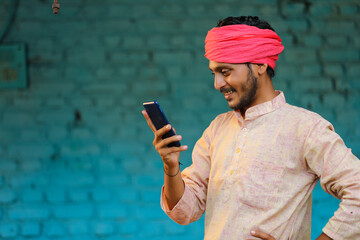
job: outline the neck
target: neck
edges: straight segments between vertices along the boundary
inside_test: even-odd
[[[274,88],[272,82],[272,80],[267,76],[263,76],[259,77],[259,86],[256,94],[256,98],[254,102],[247,108],[239,111],[242,117],[245,119],[245,114],[247,109],[260,104],[270,101],[275,98],[278,94]]]

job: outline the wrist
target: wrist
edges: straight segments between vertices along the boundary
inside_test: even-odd
[[[180,173],[180,163],[178,162],[177,164],[173,164],[169,165],[170,164],[164,164],[164,167],[163,167],[165,175],[169,176],[170,177],[174,177]]]

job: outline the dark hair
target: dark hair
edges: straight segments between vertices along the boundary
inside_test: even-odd
[[[225,26],[227,25],[244,24],[257,27],[261,29],[269,29],[275,32],[275,30],[271,27],[269,23],[263,20],[261,20],[256,16],[242,16],[238,17],[228,17],[224,19],[218,21],[217,27]],[[275,75],[275,71],[269,65],[267,68],[267,72],[270,78],[273,78]]]

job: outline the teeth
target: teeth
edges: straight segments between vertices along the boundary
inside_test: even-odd
[[[233,93],[233,91],[230,91],[225,93],[227,95],[229,95]]]

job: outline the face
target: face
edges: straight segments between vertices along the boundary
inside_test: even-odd
[[[230,108],[234,110],[238,110],[245,114],[246,109],[252,106],[256,99],[258,86],[258,79],[254,75],[252,69],[245,64],[235,64],[221,63],[210,61],[209,66],[215,77],[214,84],[215,88],[219,90],[224,94],[225,98],[228,102]]]

